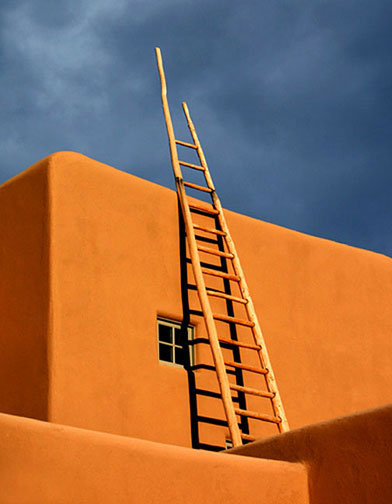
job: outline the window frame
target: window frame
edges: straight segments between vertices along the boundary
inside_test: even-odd
[[[180,345],[175,345],[175,333],[174,329],[181,329],[182,323],[177,320],[170,319],[165,317],[158,316],[156,325],[157,329],[157,342],[158,360],[159,364],[163,364],[180,369],[185,369],[184,364],[179,364],[175,362],[175,348],[184,348]],[[172,343],[160,341],[159,336],[159,326],[162,325],[167,326],[172,328]],[[168,346],[172,348],[173,361],[161,360],[159,356],[160,354],[159,348],[161,344]],[[193,344],[189,344],[188,349],[189,349],[190,365],[191,367],[195,365],[195,350]],[[187,328],[188,342],[192,341],[194,340],[195,326],[190,323]]]

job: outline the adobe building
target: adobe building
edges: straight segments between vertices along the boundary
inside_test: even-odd
[[[225,211],[261,324],[291,430],[281,435],[272,427],[254,427],[258,441],[224,452],[228,435],[208,342],[195,291],[186,288],[192,281],[176,193],[73,152],[59,152],[47,157],[0,186],[0,458],[0,502],[10,504],[178,502],[219,503],[390,503],[392,498],[392,406],[392,335],[392,260],[386,256],[313,237],[229,211]],[[185,321],[191,344],[187,347],[192,365],[183,367],[184,351],[176,336]]]

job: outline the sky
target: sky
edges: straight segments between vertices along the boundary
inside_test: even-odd
[[[186,99],[223,206],[235,211],[302,232],[392,256],[392,171],[390,165],[392,150],[392,2],[352,0],[60,0],[0,0],[0,119],[0,184],[51,153],[66,150],[79,152],[109,165],[170,188],[174,186],[160,96],[160,86],[153,47],[161,46],[165,65],[170,104],[177,138],[188,140],[180,102]]]

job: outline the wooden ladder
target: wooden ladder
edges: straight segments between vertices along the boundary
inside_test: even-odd
[[[194,126],[186,102],[182,103],[184,113],[193,143],[179,140],[175,138],[167,97],[167,90],[161,52],[157,46],[156,54],[161,83],[161,95],[169,142],[171,158],[179,200],[183,216],[190,255],[199,299],[211,348],[225,413],[233,446],[243,445],[243,440],[252,442],[255,438],[246,433],[241,432],[237,417],[245,417],[275,424],[280,432],[288,432],[289,428],[264,340],[235,247],[229,231],[220,201],[218,197]],[[235,407],[231,391],[264,398],[270,401],[274,414],[270,415]],[[264,378],[266,391],[231,383],[228,377],[227,368],[259,374]],[[223,359],[222,345],[231,345],[237,348],[244,348],[258,352],[257,367]],[[253,336],[251,344],[232,339],[220,337],[217,330],[218,321],[249,328]],[[225,314],[213,313],[210,301],[210,297],[221,298],[235,304],[240,304],[245,307],[246,317],[242,319]],[[238,284],[240,296],[234,296],[229,293],[206,287],[207,276],[214,276]],[[231,263],[233,273],[225,272],[203,266],[200,257],[200,253],[222,257]],[[185,181],[182,175],[181,166],[193,170],[202,171],[206,185],[200,185]],[[195,232],[215,236],[225,243],[225,249],[203,246]],[[211,204],[205,205],[198,202],[190,201],[186,193],[186,187],[210,194]],[[196,151],[200,164],[195,164],[179,160],[177,145]],[[218,224],[215,228],[193,223],[192,212],[213,217]]]

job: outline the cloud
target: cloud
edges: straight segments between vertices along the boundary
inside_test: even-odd
[[[392,241],[389,224],[392,205],[386,191],[390,185],[392,68],[390,59],[392,7],[386,0],[372,4],[362,1],[265,1],[247,0],[243,2],[166,0],[95,0],[65,0],[57,4],[48,0],[1,2],[0,19],[2,92],[0,102],[5,130],[1,138],[2,181],[55,150],[75,150],[139,176],[173,187],[153,46],[162,46],[169,87],[169,97],[178,137],[187,136],[179,103],[187,99],[222,200],[228,208],[302,231],[392,254]]]

